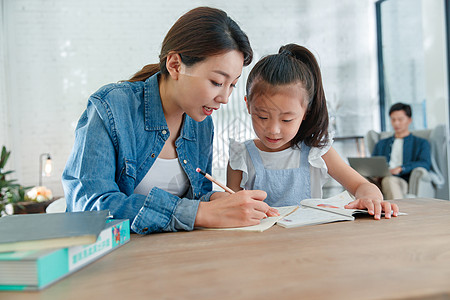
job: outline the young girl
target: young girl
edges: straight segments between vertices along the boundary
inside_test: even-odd
[[[319,66],[313,54],[304,47],[294,44],[289,44],[281,47],[278,54],[269,55],[258,62],[249,75],[246,89],[247,95],[245,99],[257,139],[240,143],[232,140],[230,144],[230,158],[227,174],[227,183],[230,188],[236,191],[244,189],[249,190],[260,189],[266,191],[268,195],[265,202],[272,206],[294,205],[307,198],[321,198],[322,187],[328,173],[357,198],[345,208],[367,209],[376,219],[380,219],[381,212],[385,211],[385,217],[390,218],[392,210],[395,217],[398,213],[398,205],[383,201],[383,196],[377,187],[366,180],[343,161],[331,146],[331,141],[328,135],[328,114]]]

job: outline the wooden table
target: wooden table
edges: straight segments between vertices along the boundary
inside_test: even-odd
[[[367,217],[360,217],[352,221],[287,229],[276,226],[262,233],[222,231],[200,231],[156,234],[145,236],[132,235],[131,242],[112,252],[99,260],[40,292],[0,292],[0,300],[13,299],[164,299],[446,299],[450,297],[450,201],[423,199],[396,200],[407,215],[389,220],[376,221]]]

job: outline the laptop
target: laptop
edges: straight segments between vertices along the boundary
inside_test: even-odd
[[[374,156],[370,157],[348,157],[349,165],[354,169],[360,174],[365,177],[383,177],[391,175],[387,161],[385,156]]]

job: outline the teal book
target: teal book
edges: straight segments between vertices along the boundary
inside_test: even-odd
[[[90,244],[94,243],[105,225],[105,221],[109,215],[109,210],[103,210],[99,211],[90,211],[72,212],[48,214],[35,214],[15,215],[5,216],[0,218],[0,252],[21,251],[69,247],[77,245]]]
[[[48,250],[38,250],[7,252],[0,253],[0,290],[13,290],[17,291],[30,290],[40,290],[85,266],[120,246],[126,243],[130,240],[130,225],[128,219],[120,219],[116,220],[108,220],[104,228],[100,233],[95,243]]]

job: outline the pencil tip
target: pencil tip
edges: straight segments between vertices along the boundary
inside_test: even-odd
[[[196,168],[196,172],[200,173],[201,169],[200,168]]]

